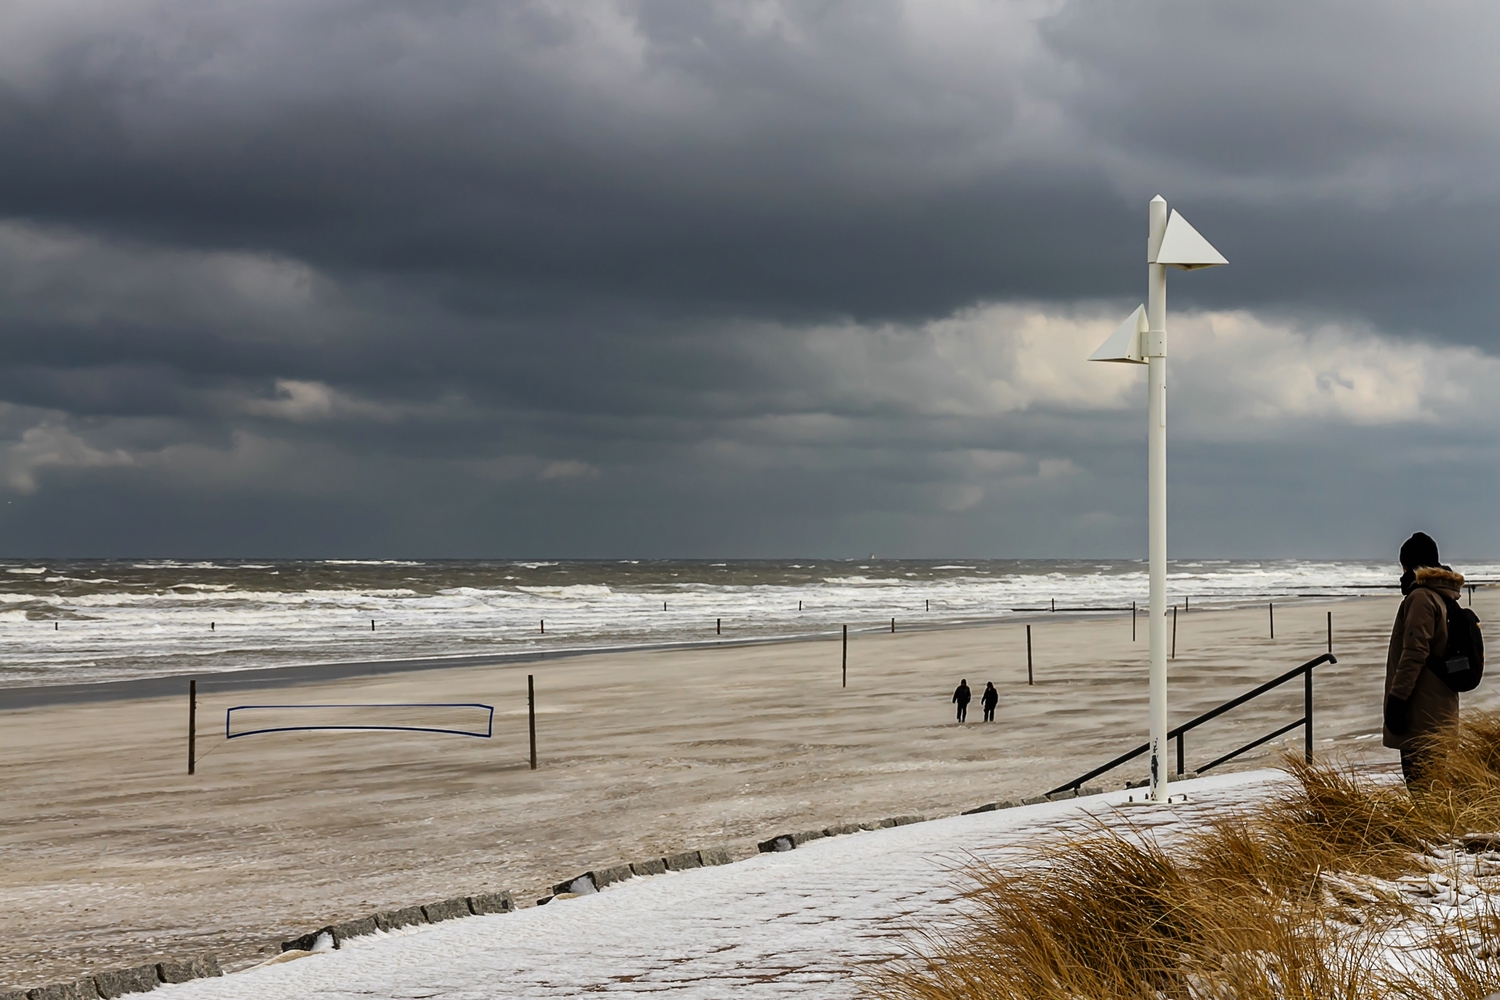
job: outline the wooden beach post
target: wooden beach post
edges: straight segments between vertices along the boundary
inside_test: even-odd
[[[188,753],[188,766],[187,770],[189,775],[195,774],[196,709],[196,679],[190,679],[189,696]]]
[[[895,619],[893,616],[890,621],[890,632],[894,634],[896,630],[895,623]]]
[[[848,639],[848,626],[843,624],[842,631],[842,646],[841,687],[847,688],[847,661]]]
[[[722,634],[722,618],[716,618],[716,635]]]
[[[1137,641],[1137,602],[1133,600],[1131,608],[1132,614],[1132,642]]]
[[[1327,612],[1327,651],[1331,656],[1332,652],[1332,615],[1331,610]]]
[[[1027,624],[1026,628],[1027,656],[1028,686],[1034,685],[1032,642],[1031,626]]]
[[[535,715],[534,680],[534,675],[528,675],[528,712],[530,759],[530,769],[534,771],[537,767],[537,749]]]
[[[1177,630],[1177,616],[1178,608],[1175,604],[1172,609],[1172,626],[1171,649],[1170,659],[1175,660],[1175,650]]]
[[[1274,629],[1274,602],[1268,602],[1269,630],[1269,637],[1273,640],[1275,636]]]

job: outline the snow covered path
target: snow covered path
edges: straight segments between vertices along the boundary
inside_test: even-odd
[[[1036,844],[1084,832],[1101,822],[1170,829],[1191,826],[1209,812],[1233,807],[1286,777],[1277,771],[1258,771],[1174,784],[1192,800],[1172,807],[1125,807],[1126,792],[939,820],[811,842],[798,849],[727,865],[628,880],[597,893],[502,915],[474,917],[349,940],[343,948],[227,976],[161,988],[162,1000],[280,1000],[284,998],[442,998],[448,1000],[659,994],[688,998],[854,997],[859,973],[902,952],[910,928],[939,929],[951,918],[960,877],[952,870],[971,857],[992,861],[1033,856]]]

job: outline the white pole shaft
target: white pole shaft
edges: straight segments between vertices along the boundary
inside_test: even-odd
[[[1150,687],[1150,793],[1153,801],[1164,802],[1168,799],[1169,770],[1168,765],[1167,648],[1166,539],[1167,517],[1166,494],[1166,266],[1148,263],[1147,342],[1145,346],[1149,364],[1148,437],[1148,527]],[[1159,196],[1149,204],[1149,259],[1160,245],[1167,221],[1167,203]]]

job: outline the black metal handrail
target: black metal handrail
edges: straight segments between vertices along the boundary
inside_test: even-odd
[[[1185,774],[1185,734],[1201,725],[1302,675],[1305,679],[1304,716],[1229,753],[1215,759],[1196,769],[1200,774],[1264,744],[1300,726],[1305,728],[1305,759],[1311,762],[1313,739],[1313,669],[1324,663],[1338,663],[1333,653],[1325,653],[1241,695],[1170,730],[1166,737],[1177,741],[1177,775]],[[1071,781],[1049,791],[1047,795],[1069,790],[1077,791],[1086,782],[1134,759],[1151,749],[1148,742]]]

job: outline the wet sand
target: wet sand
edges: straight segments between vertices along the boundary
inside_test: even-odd
[[[199,683],[199,772],[186,775],[186,682],[179,696],[42,705],[0,711],[0,765],[7,801],[0,827],[0,983],[26,988],[97,970],[203,950],[238,968],[274,951],[283,936],[381,909],[506,887],[528,902],[555,881],[593,867],[719,843],[753,851],[753,842],[779,832],[906,813],[947,814],[997,799],[1037,795],[1145,739],[1145,620],[1132,644],[1129,616],[1055,616],[1032,617],[1036,684],[1027,687],[1024,624],[850,636],[849,687],[841,690],[839,640],[593,655],[531,663],[426,670],[241,691]],[[1385,648],[1397,595],[1349,601],[1277,603],[1275,640],[1268,639],[1265,607],[1181,614],[1171,684],[1172,720],[1182,721],[1324,651],[1326,612],[1333,611],[1336,664],[1317,669],[1316,747],[1390,762],[1376,739]],[[389,733],[282,733],[224,741],[224,708],[246,702],[482,701],[496,706],[494,739]],[[1205,726],[1187,744],[1189,769],[1300,715],[1303,689],[1296,682]],[[540,769],[527,768],[526,674],[536,674]],[[955,725],[949,698],[960,676],[976,691],[968,726]],[[1225,768],[1264,766],[1284,747],[1301,748],[1300,729]],[[988,679],[1002,692],[995,724],[981,724],[977,696]],[[1466,705],[1500,707],[1500,684],[1490,681]],[[1500,592],[1479,591],[1474,608],[1487,621],[1500,605]],[[1140,762],[1103,778],[1110,788],[1145,772]]]

